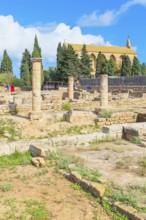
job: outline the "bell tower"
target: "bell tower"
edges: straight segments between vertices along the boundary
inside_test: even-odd
[[[128,35],[126,46],[127,48],[132,49],[131,42],[130,41],[130,37]]]

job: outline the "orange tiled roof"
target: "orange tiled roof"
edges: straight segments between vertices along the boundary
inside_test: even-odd
[[[119,54],[130,54],[137,55],[135,51],[126,47],[110,46],[100,46],[90,45],[86,45],[86,48],[87,52],[93,52],[97,53],[99,52],[104,53]],[[67,45],[71,45],[75,51],[81,51],[81,50],[83,46],[83,44],[65,44]]]

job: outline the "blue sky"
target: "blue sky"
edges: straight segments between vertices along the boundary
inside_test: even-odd
[[[26,47],[32,53],[34,37],[36,33],[42,50],[42,54],[45,67],[55,66],[56,58],[56,50],[58,42],[81,43],[99,45],[108,45],[125,46],[128,34],[130,36],[132,45],[138,54],[140,62],[146,62],[146,30],[145,26],[146,18],[146,0],[109,0],[73,0],[75,1],[59,0],[43,0],[39,1],[33,0],[0,0],[0,59],[1,61],[4,49],[6,49],[13,62],[14,75],[19,76],[19,71],[22,54]]]

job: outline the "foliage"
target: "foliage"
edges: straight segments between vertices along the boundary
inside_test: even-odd
[[[68,102],[66,103],[64,103],[63,106],[63,110],[67,110],[65,111],[70,110],[72,109],[72,104]]]
[[[98,118],[111,118],[111,117],[113,113],[111,110],[103,110],[105,111],[101,111],[98,116],[100,117]]]
[[[74,76],[75,79],[78,79],[80,75],[81,71],[80,64],[80,60],[79,62],[78,56],[71,45],[63,45],[62,47],[61,43],[58,44],[57,53],[57,72],[58,78],[59,80],[67,82],[68,80],[68,76]]]
[[[41,49],[38,42],[37,36],[35,34],[34,45],[32,54],[32,58],[42,58],[41,51]],[[41,85],[42,85],[44,81],[43,68],[42,61],[41,63]]]
[[[141,66],[141,75],[144,75],[145,77],[146,73],[146,67],[145,63],[142,63]]]
[[[73,189],[76,190],[81,190],[83,188],[77,183],[73,183],[72,186]]]
[[[114,201],[118,201],[130,206],[134,207],[135,209],[137,206],[137,204],[136,197],[133,195],[120,192],[115,192],[117,193],[114,193],[112,197],[114,200]]]
[[[25,201],[27,207],[25,212],[31,215],[31,219],[34,220],[47,220],[51,219],[51,213],[46,209],[44,204],[43,202],[39,202],[35,200],[27,200],[29,201]]]
[[[20,88],[24,86],[23,81],[24,80],[17,78],[15,75],[12,79],[12,82],[11,80],[10,85],[17,86],[15,87],[20,87]],[[7,84],[8,84],[8,83],[7,82]]]
[[[4,50],[3,57],[1,62],[1,66],[0,71],[2,73],[6,73],[13,74],[13,71],[12,62],[6,50]]]
[[[31,56],[28,50],[26,48],[25,50],[22,57],[20,71],[20,77],[22,81],[24,87],[25,86],[30,86],[31,84],[31,71],[32,67],[31,60]]]
[[[101,199],[101,203],[107,213],[111,216],[113,220],[120,220],[118,219],[123,220],[129,220],[129,218],[125,216],[118,212],[118,210],[114,207],[108,204],[106,201],[102,200]]]
[[[7,192],[11,190],[12,189],[12,185],[10,183],[6,183],[1,186],[1,190],[4,192]]]
[[[130,76],[131,74],[131,62],[129,56],[125,55],[124,55],[122,59],[121,75],[122,76]]]
[[[8,139],[8,140],[12,141],[16,139],[14,138],[20,134],[16,131],[15,123],[11,120],[8,120],[7,118],[7,120],[1,119],[0,122],[0,138],[7,137]]]
[[[108,61],[109,60],[105,60],[102,65],[101,74],[107,74],[108,76],[109,71],[108,66],[109,68]]]
[[[105,60],[102,53],[100,52],[99,51],[98,56],[96,62],[96,76],[97,76],[103,73],[103,67]]]
[[[141,75],[141,66],[139,61],[137,57],[135,56],[133,60],[131,71],[131,75]]]
[[[9,73],[1,73],[0,76],[0,81],[3,86],[8,85],[12,85],[13,79],[13,75]]]
[[[116,66],[113,60],[111,58],[108,62],[108,75],[110,76],[114,76],[116,68]]]
[[[86,47],[86,45],[84,44],[81,51],[81,60],[80,58],[81,66],[81,71],[80,78],[90,78],[91,76],[91,61],[90,57],[87,52]]]
[[[132,138],[132,142],[136,144],[141,144],[141,138],[139,136],[135,136]]]
[[[9,155],[0,156],[0,167],[5,166],[12,166],[21,165],[25,165],[30,164],[31,156],[29,151],[28,151],[24,153],[17,151],[15,151],[15,152]]]

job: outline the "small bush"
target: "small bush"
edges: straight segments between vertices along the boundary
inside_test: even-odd
[[[70,103],[64,103],[63,106],[63,110],[66,110],[67,111],[72,109],[72,104]]]

